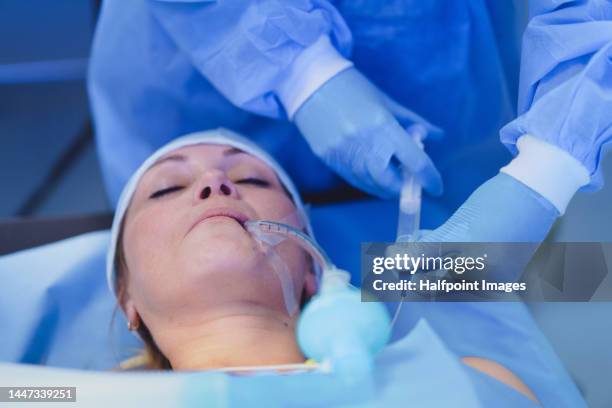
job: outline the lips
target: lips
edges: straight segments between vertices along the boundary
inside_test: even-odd
[[[244,223],[250,219],[249,217],[242,213],[238,211],[232,209],[226,208],[213,208],[203,212],[192,225],[187,233],[194,229],[197,225],[211,218],[216,217],[225,217],[233,219],[237,222],[242,226],[244,226]]]

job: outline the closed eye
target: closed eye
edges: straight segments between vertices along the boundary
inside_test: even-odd
[[[168,194],[181,190],[185,187],[181,186],[170,186],[172,187],[165,188],[157,191],[151,194],[149,198],[151,199],[155,199],[165,195]]]
[[[246,179],[241,179],[236,181],[235,183],[238,184],[248,184],[260,187],[269,187],[270,183],[267,181],[263,179],[255,178],[244,178]]]

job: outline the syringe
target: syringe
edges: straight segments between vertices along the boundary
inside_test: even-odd
[[[412,238],[413,240],[417,237],[420,225],[421,197],[421,186],[409,169],[404,167],[402,176],[404,181],[400,194],[399,211],[397,235],[397,240],[408,241]],[[409,136],[413,138],[419,147],[423,150],[423,140],[426,134],[426,129],[421,125],[414,125],[407,129]]]

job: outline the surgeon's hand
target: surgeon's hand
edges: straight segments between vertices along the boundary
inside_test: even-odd
[[[443,225],[432,231],[423,231],[418,241],[423,242],[531,242],[538,243],[544,240],[554,222],[559,215],[559,211],[546,199],[513,177],[504,173],[500,173],[479,187],[466,201]]]
[[[504,173],[500,173],[479,187],[453,215],[440,227],[431,231],[422,230],[417,238],[410,236],[398,237],[398,242],[407,242],[415,244],[408,249],[400,246],[391,246],[387,251],[387,256],[392,256],[407,251],[420,255],[433,256],[482,256],[483,250],[489,254],[486,271],[488,280],[513,281],[518,278],[549,231],[559,214],[558,209],[546,199],[513,177]],[[485,245],[491,243],[523,243],[523,245]],[[424,243],[450,243],[439,248]],[[480,246],[467,245],[463,243],[484,243]],[[441,248],[446,253],[440,253]]]
[[[424,130],[426,138],[434,139],[442,137],[442,131],[435,127],[419,116],[393,101],[374,86],[356,69],[350,68],[333,77],[322,86],[299,108],[294,117],[297,126],[313,150],[325,163],[353,185],[367,192],[384,198],[399,195],[402,183],[402,166],[407,167],[426,191],[433,195],[442,194],[442,178],[431,160],[418,145],[410,133],[411,129],[420,132]]]

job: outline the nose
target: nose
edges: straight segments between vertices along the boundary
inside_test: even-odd
[[[216,195],[220,196],[224,196],[232,198],[238,198],[237,190],[235,186],[227,177],[224,172],[217,170],[207,170],[202,176],[195,190],[194,202],[208,199]]]

